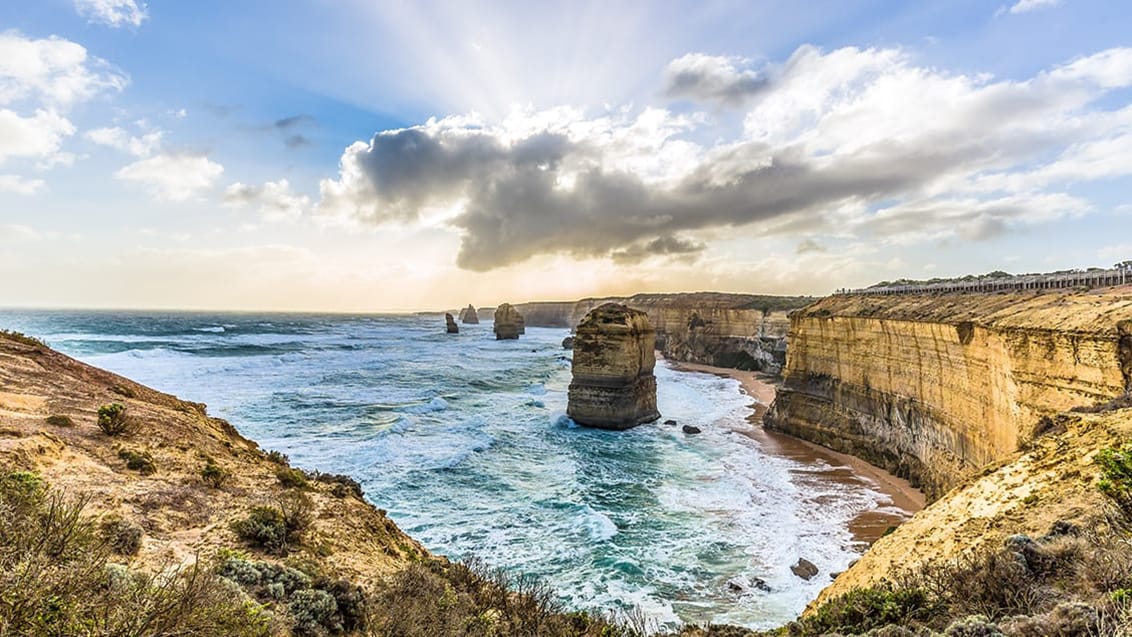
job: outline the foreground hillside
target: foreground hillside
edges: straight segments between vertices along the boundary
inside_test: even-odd
[[[184,401],[72,359],[22,335],[0,332],[0,635],[316,635],[349,634],[406,635],[623,635],[603,620],[558,612],[546,590],[531,582],[513,582],[498,573],[453,564],[432,556],[365,499],[356,483],[345,476],[312,474],[289,466],[285,455],[263,451],[223,420],[207,416],[205,405]]]

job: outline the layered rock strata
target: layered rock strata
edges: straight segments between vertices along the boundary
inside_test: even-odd
[[[1094,292],[1055,291],[921,296],[833,296],[792,314],[784,384],[765,420],[768,428],[786,432],[868,460],[913,481],[935,498],[969,474],[1010,454],[1041,430],[1044,417],[1077,406],[1094,404],[1122,394],[1132,387],[1132,294],[1111,290]]]
[[[573,377],[568,392],[567,415],[580,425],[609,429],[626,429],[642,423],[654,421],[660,417],[656,404],[655,356],[654,352],[655,332],[645,313],[619,304],[608,303],[590,311],[576,328],[572,368]]]
[[[449,313],[445,313],[446,329],[447,334],[456,334],[459,332],[459,328],[455,321],[454,317]]]
[[[473,305],[469,304],[467,307],[460,310],[458,317],[461,323],[468,324],[478,324],[479,320],[477,312]]]
[[[689,293],[685,294],[640,294],[628,297],[593,298],[567,302],[533,302],[516,305],[530,325],[544,327],[572,327],[591,310],[605,303],[619,303],[645,312],[658,334],[657,347],[666,358],[678,361],[779,373],[784,365],[789,321],[787,310],[804,306],[814,299],[803,297],[781,297],[720,293]]]
[[[522,315],[515,308],[506,302],[497,307],[494,313],[494,325],[493,330],[497,340],[517,339],[525,330]]]

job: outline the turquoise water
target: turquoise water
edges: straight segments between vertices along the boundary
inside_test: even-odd
[[[320,315],[0,311],[0,325],[42,337],[59,350],[189,400],[208,402],[210,414],[226,418],[265,448],[283,450],[298,466],[354,476],[364,486],[367,498],[433,551],[456,558],[479,557],[488,564],[543,577],[573,608],[638,608],[659,622],[708,621],[766,628],[794,618],[827,582],[860,554],[846,526],[859,512],[889,505],[885,497],[867,485],[846,485],[830,479],[828,464],[806,465],[765,453],[758,442],[742,434],[751,403],[736,381],[657,366],[658,400],[663,417],[703,428],[701,436],[686,436],[675,427],[652,423],[622,433],[579,428],[564,416],[571,355],[559,346],[568,330],[532,328],[519,341],[494,341],[490,322],[462,327],[460,335],[446,335],[441,315],[352,316]],[[815,563],[823,573],[805,583],[788,570],[801,556]],[[727,582],[749,583],[757,578],[768,583],[770,593],[745,585],[737,592]]]

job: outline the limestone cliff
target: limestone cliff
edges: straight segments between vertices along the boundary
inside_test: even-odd
[[[525,333],[525,326],[523,317],[514,307],[507,303],[503,303],[495,309],[493,330],[497,340],[517,339],[519,335]]]
[[[921,485],[929,496],[938,496],[982,466],[1007,458],[1034,434],[1042,418],[1075,406],[1091,404],[1123,394],[1130,387],[1132,292],[1110,289],[1095,292],[1051,291],[977,294],[829,297],[792,314],[784,385],[766,419],[767,426],[870,460]]]
[[[766,371],[777,374],[785,363],[786,337],[789,324],[787,310],[800,307],[813,299],[797,297],[779,297],[721,293],[687,293],[683,294],[640,294],[628,297],[590,298],[569,302],[531,302],[517,305],[529,325],[544,327],[573,327],[591,310],[604,303],[618,303],[645,312],[657,332],[657,347],[665,357],[679,361]]]
[[[468,324],[478,324],[479,320],[477,312],[475,308],[471,303],[467,307],[460,310],[458,316],[461,323]]]
[[[590,311],[578,325],[573,345],[572,380],[569,386],[567,414],[578,424],[608,429],[625,429],[660,418],[656,403],[655,357],[654,352],[655,333],[645,313],[619,304],[606,303]]]

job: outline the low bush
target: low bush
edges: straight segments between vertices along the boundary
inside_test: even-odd
[[[200,474],[203,481],[209,486],[213,488],[220,488],[230,478],[230,472],[214,462],[210,458],[202,468]]]
[[[270,462],[285,466],[289,466],[289,459],[287,455],[277,451],[274,450],[267,452],[266,457]]]
[[[308,485],[308,478],[306,474],[303,470],[297,468],[281,467],[276,471],[276,477],[279,483],[286,488],[306,488]]]
[[[84,514],[85,498],[67,498],[51,491],[37,475],[26,473],[0,474],[0,635],[135,635],[139,637],[155,637],[159,635],[230,635],[236,637],[265,637],[271,633],[264,610],[205,567],[197,565],[150,574],[133,571],[109,562],[111,547],[92,519]]]
[[[37,347],[47,347],[46,343],[41,339],[26,335],[20,332],[6,329],[0,329],[0,338],[5,338],[26,345]]]
[[[135,451],[123,448],[119,450],[118,454],[119,458],[125,460],[127,468],[138,472],[144,475],[149,475],[155,473],[157,469],[155,461],[151,454],[145,451]]]
[[[1126,445],[1121,448],[1106,448],[1099,451],[1095,457],[1095,463],[1100,467],[1101,473],[1097,485],[1101,492],[1113,500],[1127,517],[1132,517],[1132,445]]]
[[[46,422],[48,425],[64,427],[74,427],[74,422],[69,416],[63,415],[51,415],[46,418]]]
[[[277,506],[254,506],[247,516],[234,522],[232,528],[236,534],[253,545],[279,555],[286,555],[291,548],[301,544],[304,532],[309,528],[313,520],[313,502],[303,493],[287,493],[280,497]]]
[[[939,611],[938,602],[933,602],[930,595],[920,588],[884,584],[879,586],[853,590],[820,606],[815,613],[802,619],[793,626],[790,633],[800,635],[820,635],[836,632],[856,634],[894,624],[902,625],[928,622]]]
[[[125,433],[131,428],[131,420],[127,413],[127,407],[120,403],[112,403],[103,405],[98,409],[97,422],[98,427],[103,433],[113,436]]]
[[[511,578],[500,571],[485,568],[477,563],[469,564],[429,562],[413,564],[390,578],[374,599],[374,633],[407,637],[430,637],[442,635],[461,635],[469,637],[484,637],[500,635],[538,635],[542,637],[638,637],[645,633],[583,612],[564,612],[549,588],[535,579],[523,577]]]
[[[99,526],[101,536],[106,542],[111,551],[118,555],[125,556],[132,556],[137,554],[140,549],[143,532],[141,527],[129,521],[119,517],[110,517],[102,521]]]
[[[364,499],[364,492],[362,486],[354,479],[348,476],[339,474],[329,474],[317,472],[314,475],[314,479],[320,482],[332,485],[331,494],[342,499],[351,495],[359,499]]]

